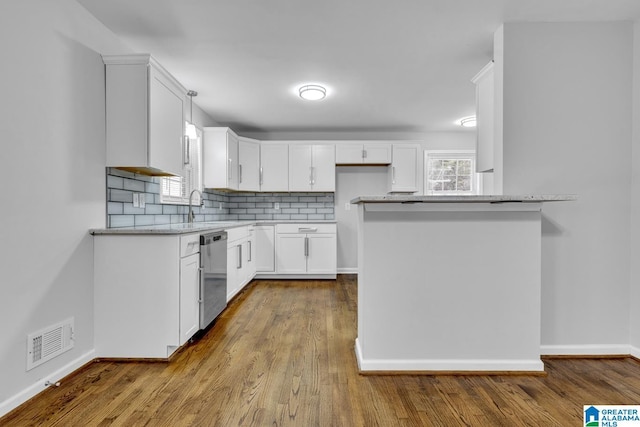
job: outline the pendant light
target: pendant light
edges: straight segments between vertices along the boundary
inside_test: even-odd
[[[186,95],[190,97],[190,121],[185,123],[185,134],[188,138],[193,139],[197,138],[196,128],[193,122],[193,97],[198,95],[197,91],[189,90]]]

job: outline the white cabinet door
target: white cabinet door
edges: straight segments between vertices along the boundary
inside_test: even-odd
[[[256,273],[256,257],[255,234],[255,230],[250,232],[251,233],[248,238],[244,245],[245,245],[244,253],[243,254],[245,258],[245,263],[243,266],[246,272],[245,277],[244,284],[248,283],[255,277]]]
[[[255,243],[256,271],[259,273],[271,273],[275,272],[275,227],[272,225],[261,225],[259,226],[255,226],[254,230],[255,236]]]
[[[420,144],[393,144],[392,162],[389,173],[389,192],[418,192],[418,156],[420,149]]]
[[[300,191],[312,191],[312,145],[295,143],[289,145],[289,191],[293,192]]]
[[[331,192],[335,191],[335,149],[334,145],[312,145],[312,172],[311,191],[327,192]]]
[[[106,100],[106,166],[119,168],[133,172],[151,175],[163,173],[181,174],[183,158],[184,113],[183,108],[186,90],[149,55],[104,55]]]
[[[491,172],[493,168],[494,138],[495,115],[494,96],[494,79],[493,62],[491,62],[480,71],[472,80],[476,85],[476,118],[477,122],[476,129],[476,172]]]
[[[161,170],[178,175],[182,175],[183,163],[183,157],[182,150],[184,142],[184,117],[183,108],[184,94],[170,89],[163,75],[158,72],[154,67],[150,67],[149,120],[149,164]]]
[[[238,292],[240,283],[240,275],[241,263],[239,257],[239,245],[235,244],[229,246],[227,250],[227,303]]]
[[[391,143],[384,143],[374,142],[372,143],[336,143],[335,148],[336,164],[391,164]]]
[[[240,137],[238,144],[238,188],[242,191],[260,191],[259,173],[260,169],[260,144],[256,141]]]
[[[363,144],[337,143],[335,148],[336,150],[335,156],[336,156],[335,160],[336,164],[361,164],[363,161]]]
[[[231,129],[222,127],[209,127],[204,129],[203,154],[203,180],[205,188],[214,188],[238,190],[238,137]]]
[[[336,274],[337,264],[337,247],[335,234],[316,234],[318,235],[309,234],[307,237],[307,274]]]
[[[289,144],[279,144],[261,143],[260,148],[260,190],[264,192],[285,192],[289,191]]]
[[[391,164],[392,155],[391,151],[392,151],[391,144],[375,143],[377,144],[364,144],[363,149],[364,153],[363,158],[363,164]]]
[[[305,234],[277,234],[276,239],[276,272],[279,274],[306,274],[305,240]]]
[[[181,259],[180,264],[180,324],[179,328],[180,334],[180,346],[188,340],[199,330],[199,286],[200,282],[199,269],[200,264],[199,259],[199,253]]]

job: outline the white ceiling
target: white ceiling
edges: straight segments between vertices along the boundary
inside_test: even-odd
[[[587,21],[634,20],[640,18],[640,0],[246,0],[77,0],[136,52],[150,53],[186,87],[200,93],[194,101],[215,120],[238,131],[267,132],[310,131],[363,132],[367,131],[414,132],[461,130],[453,123],[457,119],[474,113],[476,92],[470,80],[492,57],[493,34],[502,22],[537,21]],[[330,90],[327,99],[314,103],[302,100],[293,92],[296,86],[305,82],[322,83]]]

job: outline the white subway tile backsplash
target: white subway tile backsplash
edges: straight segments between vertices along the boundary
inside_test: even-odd
[[[334,193],[229,193],[209,190],[203,192],[204,207],[194,206],[195,221],[272,220],[334,220]],[[108,226],[112,228],[156,224],[181,223],[187,220],[188,206],[161,203],[160,194],[161,178],[138,175],[130,172],[107,168],[107,204]],[[133,208],[133,193],[143,193],[146,204],[146,208]],[[279,209],[275,210],[275,203],[279,204]]]

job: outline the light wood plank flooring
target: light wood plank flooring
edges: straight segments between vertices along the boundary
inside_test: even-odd
[[[358,374],[353,348],[356,334],[356,276],[340,276],[337,281],[255,281],[235,299],[206,335],[186,347],[169,363],[131,363],[95,362],[63,381],[60,387],[47,390],[0,420],[3,426],[371,426],[582,426],[582,404],[640,404],[640,363],[632,359],[545,359],[548,376],[363,376]]]

